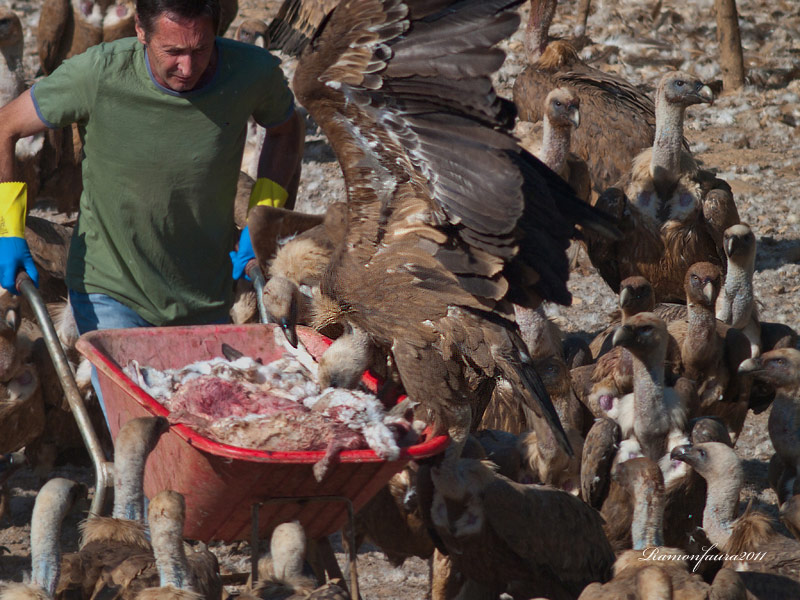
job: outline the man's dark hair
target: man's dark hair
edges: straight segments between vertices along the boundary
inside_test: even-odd
[[[207,16],[211,18],[215,32],[218,30],[220,21],[220,5],[219,0],[136,0],[136,13],[147,38],[152,33],[157,17],[164,13],[170,13],[182,18],[191,19]]]

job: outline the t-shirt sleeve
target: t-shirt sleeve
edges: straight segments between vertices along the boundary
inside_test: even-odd
[[[258,124],[266,128],[278,125],[287,120],[294,110],[294,98],[281,68],[279,59],[270,55],[267,68],[262,69],[263,76],[260,83],[262,91],[260,102],[253,113],[253,117]]]
[[[66,60],[48,76],[42,79],[33,86],[31,92],[37,115],[50,128],[62,127],[75,122],[82,123],[88,119],[91,107],[96,96],[99,67],[97,63],[100,53],[93,47],[83,53]]]

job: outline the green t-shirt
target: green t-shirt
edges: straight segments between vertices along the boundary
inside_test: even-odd
[[[233,206],[249,116],[267,128],[284,122],[294,110],[293,98],[276,58],[263,49],[217,37],[218,66],[212,80],[199,89],[181,94],[160,86],[151,77],[145,47],[132,37],[109,43],[104,43],[68,60],[31,89],[38,116],[50,127],[60,127],[77,121],[84,146],[83,185],[78,222],[74,232],[67,265],[66,285],[79,292],[107,294],[128,306],[154,325],[220,322],[225,319],[233,296],[232,267],[228,253],[235,244]]]

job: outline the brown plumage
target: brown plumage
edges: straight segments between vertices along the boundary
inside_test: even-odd
[[[118,435],[115,448],[115,489],[113,517],[93,516],[82,524],[82,538],[79,551],[65,555],[61,562],[61,575],[55,598],[69,599],[76,595],[81,598],[90,598],[107,568],[120,564],[130,557],[143,554],[151,556],[151,546],[144,529],[143,516],[144,511],[143,476],[147,457],[169,425],[164,417],[147,417],[133,419],[124,424]]]
[[[740,460],[732,448],[720,443],[710,442],[701,444],[675,448],[672,453],[673,458],[686,462],[705,478],[708,484],[708,493],[703,518],[703,528],[711,541],[723,552],[729,555],[738,555],[738,559],[726,561],[725,565],[738,571],[750,592],[761,598],[796,597],[800,590],[800,543],[777,533],[768,517],[752,508],[752,502],[742,516],[736,517],[739,501],[739,495],[744,483],[744,475]],[[750,553],[763,553],[758,556]]]
[[[304,215],[285,211],[284,221],[279,233],[272,233],[276,224],[273,214],[254,208],[248,222],[255,233],[254,239],[256,257],[269,277],[264,293],[264,302],[268,313],[273,320],[281,325],[289,340],[296,344],[295,326],[299,324],[312,325],[322,329],[330,323],[315,323],[315,303],[319,303],[318,290],[321,279],[333,253],[335,239],[342,236],[335,230],[342,227],[346,208],[343,203],[332,203],[324,215]],[[339,316],[337,311],[331,318],[338,321]],[[300,290],[310,290],[311,297]],[[280,244],[279,239],[290,238]]]
[[[613,554],[602,531],[600,518],[595,511],[570,494],[542,486],[517,484],[494,472],[489,463],[471,459],[461,459],[454,465],[447,462],[430,470],[434,491],[430,512],[435,529],[448,549],[454,566],[481,587],[497,595],[509,587],[522,597],[544,596],[555,599],[575,597],[585,585],[593,581],[604,581],[609,575]]]
[[[632,459],[617,465],[614,470],[614,480],[626,489],[633,499],[634,513],[631,526],[632,530],[633,548],[622,553],[614,564],[614,578],[604,585],[594,584],[588,586],[580,596],[581,600],[623,598],[647,600],[654,598],[671,598],[675,597],[700,600],[708,598],[711,588],[686,560],[677,558],[688,553],[681,549],[666,547],[664,543],[664,524],[665,490],[662,472],[658,465],[644,457]],[[719,590],[725,585],[735,590],[736,574],[732,571],[713,584]],[[740,595],[725,596],[729,598],[745,598],[744,589],[740,582]],[[646,572],[653,572],[658,576],[652,577]],[[660,591],[669,591],[667,595],[660,595]]]
[[[564,447],[568,444],[511,319],[511,302],[535,308],[542,299],[568,303],[566,247],[577,223],[614,233],[591,208],[573,196],[564,182],[509,138],[510,108],[492,92],[489,76],[502,63],[502,53],[492,46],[515,30],[518,20],[505,1],[459,3],[458,10],[444,10],[444,3],[409,2],[391,5],[376,1],[359,4],[345,1],[334,10],[315,42],[301,58],[294,79],[295,95],[324,130],[340,160],[348,192],[347,238],[337,248],[320,289],[339,304],[348,321],[365,331],[381,347],[389,348],[407,393],[434,413],[440,431],[448,429],[459,448],[475,416],[481,414],[499,377],[509,382],[519,401],[548,421]],[[500,202],[489,206],[484,200],[488,189]]]
[[[596,205],[624,218],[627,236],[624,243],[608,244],[587,239],[587,247],[590,258],[608,284],[616,291],[621,280],[631,275],[643,275],[652,284],[657,302],[683,302],[683,277],[688,267],[695,262],[710,261],[724,269],[723,231],[740,221],[729,185],[709,172],[700,169],[682,144],[683,121],[686,108],[696,103],[711,103],[713,95],[708,87],[687,73],[671,72],[662,77],[656,93],[656,136],[652,147],[640,153],[618,183],[601,194]]]
[[[4,105],[12,100],[25,90],[24,69],[22,60],[24,41],[24,36],[21,22],[16,13],[6,6],[0,8],[0,106]]]
[[[557,0],[531,0],[531,14],[526,41],[530,48],[529,57],[532,63],[515,79],[513,97],[520,119],[533,122],[542,120],[546,94],[556,88],[568,88],[581,99],[581,118],[583,126],[575,131],[572,138],[572,150],[589,165],[592,184],[596,191],[601,191],[615,184],[621,176],[629,170],[632,160],[644,149],[653,145],[655,130],[655,108],[651,99],[635,86],[621,78],[586,65],[578,56],[576,49],[568,41],[558,40],[548,42],[548,31]]]
[[[284,0],[268,29],[269,49],[278,49],[291,56],[298,56],[321,25],[326,16],[339,4],[339,0]]]
[[[800,464],[800,438],[798,434],[800,427],[800,351],[792,348],[784,348],[767,352],[759,357],[746,360],[739,367],[739,373],[749,374],[756,379],[774,387],[777,391],[771,410],[768,422],[769,435],[773,446],[780,461],[780,467],[776,485],[779,503],[800,492],[800,484],[797,480],[798,468]]]
[[[741,362],[749,356],[750,350],[749,343],[741,332],[718,321],[715,316],[714,308],[721,285],[721,274],[718,267],[710,263],[696,263],[689,268],[685,276],[685,290],[688,316],[685,321],[676,320],[669,324],[669,331],[680,348],[681,359],[680,374],[696,383],[697,403],[690,407],[690,417],[703,416],[719,416],[725,423],[734,442],[742,429],[749,405],[750,377],[737,375],[737,370]]]
[[[394,566],[401,566],[408,557],[415,556],[425,559],[432,557],[434,544],[427,532],[416,498],[416,470],[407,467],[402,471],[393,476],[387,485],[383,488],[355,515],[355,543],[357,549],[366,539],[377,546]]]
[[[42,6],[37,34],[37,46],[41,67],[45,74],[49,74],[67,58],[80,53],[103,41],[103,11],[96,1],[64,0],[46,0]]]
[[[149,504],[148,517],[152,541],[153,554],[143,554],[129,558],[117,566],[105,569],[98,582],[92,598],[101,599],[117,598],[121,599],[174,600],[219,600],[223,591],[216,556],[207,550],[192,553],[187,557],[182,535],[185,516],[185,502],[182,494],[169,490],[164,490],[155,495]]]

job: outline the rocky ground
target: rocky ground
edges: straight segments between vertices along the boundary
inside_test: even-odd
[[[686,136],[700,161],[732,185],[742,220],[752,227],[758,240],[755,280],[762,320],[783,322],[797,328],[800,295],[800,80],[800,5],[794,0],[738,0],[738,8],[749,83],[743,90],[723,95],[710,107],[695,107],[688,112]],[[584,51],[588,57],[609,53],[594,66],[622,75],[651,93],[660,75],[670,68],[689,70],[709,81],[720,78],[712,0],[687,3],[674,0],[606,0],[595,2],[586,33],[596,42]],[[358,565],[364,598],[417,600],[427,597],[427,564],[414,559],[395,570],[373,549],[362,548]],[[28,543],[30,510],[41,480],[25,470],[12,478],[10,513],[0,531],[0,543],[11,551],[0,559],[0,577],[18,581],[29,564]],[[615,297],[596,274],[590,271],[575,273],[569,283],[575,299],[571,307],[549,306],[547,312],[566,332],[592,333],[603,327],[615,305]],[[331,201],[344,199],[344,188],[336,161],[322,136],[309,130],[298,209],[319,212]],[[747,494],[775,515],[776,498],[766,482],[766,464],[773,451],[766,429],[767,413],[749,416],[736,450],[746,462]],[[503,45],[509,56],[495,79],[499,92],[509,98],[514,79],[524,66],[521,29]],[[32,0],[14,0],[10,5],[24,16],[29,38],[26,58],[32,80],[38,70],[34,35],[40,3]],[[244,571],[248,546],[227,544],[216,547],[228,571]],[[577,1],[561,1],[551,32],[556,35],[571,36]],[[245,17],[270,18],[277,10],[277,1],[241,0],[238,22]],[[69,463],[53,473],[92,483],[92,470]],[[76,516],[69,518],[62,539],[65,551],[76,547]],[[293,72],[294,60],[285,60],[286,74]],[[538,131],[527,126],[525,133]],[[521,11],[527,17],[527,5]]]

